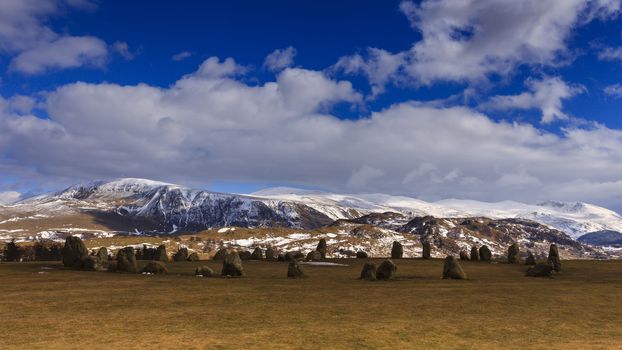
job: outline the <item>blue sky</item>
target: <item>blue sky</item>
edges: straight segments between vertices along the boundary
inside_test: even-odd
[[[311,187],[341,192],[382,192],[408,195],[424,199],[467,198],[491,201],[509,199],[532,202],[550,199],[589,201],[621,210],[622,194],[622,123],[618,115],[622,102],[622,25],[619,0],[529,1],[335,1],[167,1],[5,0],[0,2],[0,50],[0,190],[5,198],[63,187],[78,182],[127,176],[152,178],[222,191],[247,192],[267,186]]]

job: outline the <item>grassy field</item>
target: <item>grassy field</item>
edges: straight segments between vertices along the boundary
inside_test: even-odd
[[[339,260],[348,267],[304,267],[309,278],[302,280],[286,280],[287,263],[244,261],[248,277],[237,279],[191,277],[195,266],[206,264],[220,272],[219,262],[171,263],[168,276],[151,276],[62,270],[58,263],[0,263],[0,312],[4,321],[0,330],[0,348],[81,349],[91,348],[192,349],[299,349],[551,349],[622,348],[622,261],[564,261],[562,274],[553,279],[524,278],[525,265],[462,263],[470,281],[441,280],[442,260],[397,260],[398,269],[395,281],[371,282],[356,280],[364,260]]]

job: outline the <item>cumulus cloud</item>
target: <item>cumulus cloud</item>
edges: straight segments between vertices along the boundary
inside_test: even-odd
[[[322,72],[288,67],[273,80],[257,86],[245,83],[232,76],[236,62],[211,58],[194,73],[182,77],[170,87],[164,88],[144,84],[132,85],[76,83],[62,86],[46,94],[42,106],[50,119],[42,119],[10,109],[8,101],[0,101],[0,172],[25,179],[29,176],[40,176],[63,183],[124,176],[143,177],[190,184],[217,181],[275,182],[319,186],[335,191],[380,192],[411,195],[430,200],[455,197],[488,200],[512,199],[533,202],[544,200],[582,200],[615,207],[619,204],[622,182],[622,131],[596,124],[566,127],[557,135],[528,124],[495,121],[482,113],[466,107],[443,107],[410,102],[397,104],[355,120],[343,120],[332,115],[330,106],[341,103],[357,105],[362,97],[348,82],[331,79]]]
[[[602,50],[602,51],[598,53],[598,58],[602,60],[611,61],[621,61],[622,59],[622,47],[607,47]]]
[[[620,84],[614,84],[607,86],[603,89],[605,94],[614,98],[622,98],[622,85]]]
[[[242,74],[246,71],[245,67],[237,64],[233,58],[227,58],[221,63],[219,58],[214,56],[209,58],[202,63],[199,68],[196,74],[206,78],[219,78],[233,76],[237,75]]]
[[[548,77],[541,80],[536,80],[530,79],[525,82],[530,91],[515,95],[503,95],[491,97],[489,101],[480,107],[497,110],[520,109],[539,109],[542,113],[542,123],[550,123],[557,119],[569,119],[562,109],[562,101],[572,97],[584,91],[582,86],[568,84],[558,77]]]
[[[138,52],[133,52],[131,51],[127,42],[119,41],[115,41],[117,42],[113,43],[112,47],[117,54],[118,54],[126,60],[132,60],[137,56]]]
[[[82,0],[4,0],[0,8],[0,52],[13,57],[10,63],[10,69],[28,74],[38,74],[50,69],[62,69],[83,66],[101,66],[106,58],[108,50],[106,44],[100,39],[90,36],[74,36],[56,33],[44,23],[51,17],[60,15],[67,9],[73,8],[85,10],[91,10],[96,6],[92,1]]]
[[[13,191],[7,191],[3,192],[0,192],[0,205],[5,204],[7,204],[15,202],[20,199],[21,195],[21,193]]]
[[[566,44],[573,29],[597,18],[607,20],[617,16],[620,10],[619,1],[603,0],[530,0],[520,1],[474,0],[459,1],[447,0],[425,0],[417,4],[404,0],[399,7],[408,18],[413,28],[421,34],[421,40],[415,42],[409,50],[392,54],[371,48],[365,58],[358,55],[342,58],[338,64],[348,72],[358,72],[368,76],[375,92],[381,92],[384,84],[394,81],[396,77],[420,85],[428,85],[440,81],[476,82],[486,80],[492,75],[508,75],[521,65],[540,65],[553,66],[565,63],[569,55]]]
[[[277,72],[289,67],[293,66],[294,58],[297,54],[297,51],[294,47],[290,46],[285,49],[277,49],[272,52],[266,56],[263,66],[270,71]]]

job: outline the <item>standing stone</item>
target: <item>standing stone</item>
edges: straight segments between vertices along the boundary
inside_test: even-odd
[[[220,261],[225,259],[228,253],[226,249],[224,248],[222,248],[218,250],[214,256],[213,259],[214,260]]]
[[[100,263],[106,263],[108,260],[108,251],[106,247],[102,247],[97,251],[96,256],[97,260],[98,259]]]
[[[519,262],[519,256],[520,252],[519,247],[517,243],[513,243],[508,249],[508,263],[513,264],[518,264]]]
[[[288,266],[287,274],[287,278],[305,278],[306,276],[300,265],[295,261],[291,261]]]
[[[214,272],[209,266],[203,265],[204,266],[197,267],[195,271],[195,276],[211,277],[214,276]]]
[[[492,257],[492,254],[489,248],[485,245],[479,248],[479,257],[481,261],[486,262],[490,262]]]
[[[188,258],[189,254],[188,249],[184,247],[185,248],[181,248],[174,254],[173,259],[173,260],[177,262],[186,261]]]
[[[256,247],[252,253],[251,258],[253,260],[262,260],[263,258],[263,252],[261,248],[260,247]]]
[[[63,266],[66,267],[76,269],[81,269],[83,264],[83,260],[88,256],[88,251],[85,245],[82,240],[78,237],[74,236],[68,236],[65,241],[64,247],[62,249],[62,256]]]
[[[444,263],[443,272],[443,279],[468,279],[466,274],[461,267],[457,259],[452,256],[447,256]]]
[[[134,247],[126,247],[121,249],[117,252],[117,256],[116,258],[117,262],[116,267],[116,271],[123,272],[135,273],[138,269],[134,251]]]
[[[305,257],[305,256],[302,252],[298,251],[292,251],[285,253],[284,257],[285,261],[293,261],[306,258]]]
[[[426,241],[422,242],[422,258],[425,259],[430,259],[431,255],[431,246],[429,241]]]
[[[550,266],[557,272],[561,272],[561,260],[559,254],[558,248],[555,244],[551,244],[547,261]]]
[[[272,247],[268,247],[265,252],[265,256],[266,260],[272,261],[277,260],[277,255],[275,251]]]
[[[306,260],[311,261],[321,261],[322,259],[321,253],[318,251],[311,251],[307,254],[306,259]]]
[[[551,276],[553,272],[553,267],[547,263],[539,263],[529,268],[526,273],[525,276],[530,277],[551,277]]]
[[[197,253],[195,252],[193,252],[188,256],[187,261],[199,261],[200,259]]]
[[[376,281],[376,273],[377,267],[375,263],[369,262],[364,264],[363,268],[360,275],[360,279],[372,281]]]
[[[164,262],[152,260],[154,261],[149,261],[145,267],[141,270],[141,273],[158,274],[163,274],[168,272],[167,266],[163,263]]]
[[[327,251],[327,244],[325,239],[323,237],[319,242],[317,246],[316,251],[320,253],[321,255],[321,259],[326,259]]]
[[[362,251],[357,251],[356,254],[356,258],[360,258],[363,259],[368,258],[368,254],[366,252]]]
[[[525,261],[525,265],[536,265],[536,260],[532,252],[529,252],[527,257]]]
[[[154,255],[154,260],[164,262],[168,262],[169,260],[166,250],[166,246],[163,244],[158,246]]]
[[[478,261],[479,259],[479,252],[477,247],[476,246],[472,246],[470,254],[470,260],[473,261]]]
[[[469,256],[467,252],[463,250],[461,250],[459,254],[460,260],[468,261],[469,260]]]
[[[402,244],[397,241],[394,241],[392,246],[391,257],[393,259],[401,259],[403,256],[403,248]]]
[[[377,269],[376,272],[376,278],[380,280],[387,280],[393,278],[393,276],[397,269],[396,265],[390,260],[384,260]]]
[[[234,251],[234,252],[228,254],[225,258],[223,262],[223,266],[221,272],[221,276],[241,277],[245,275],[243,269],[242,265],[242,261],[238,253]]]
[[[240,255],[241,260],[251,260],[252,256],[252,253],[250,251],[244,250],[239,252],[239,257]]]
[[[101,271],[103,270],[102,263],[98,257],[96,256],[86,256],[82,261],[82,267],[80,267],[84,270],[91,271]]]

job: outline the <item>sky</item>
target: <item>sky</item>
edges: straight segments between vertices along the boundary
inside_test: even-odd
[[[93,180],[135,176],[217,191],[246,193],[273,186],[311,188],[344,193],[381,193],[406,195],[430,201],[451,198],[491,201],[512,200],[533,203],[549,200],[590,202],[622,212],[622,29],[620,0],[552,0],[294,1],[178,1],[0,0],[0,202],[10,202],[29,195]]]

